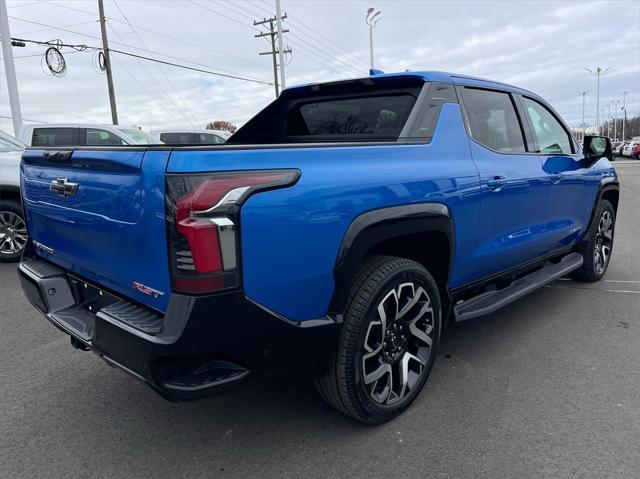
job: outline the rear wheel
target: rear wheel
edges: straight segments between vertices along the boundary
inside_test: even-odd
[[[17,201],[9,200],[0,200],[0,262],[14,262],[20,259],[28,238],[26,225],[24,220],[21,206]]]
[[[381,423],[392,419],[404,410],[416,397],[424,385],[434,363],[441,322],[441,306],[437,285],[427,270],[420,264],[412,260],[378,255],[369,259],[360,270],[349,296],[339,343],[326,373],[315,381],[318,390],[326,402],[347,415],[366,423]]]
[[[579,248],[579,252],[584,256],[584,262],[582,267],[572,273],[573,278],[581,281],[592,282],[599,281],[604,275],[609,265],[613,247],[615,224],[615,212],[611,203],[606,200],[602,200],[597,207],[593,222],[582,243]]]

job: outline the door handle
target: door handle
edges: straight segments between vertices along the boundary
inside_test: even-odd
[[[498,191],[507,184],[507,180],[505,177],[499,176],[495,176],[487,180],[487,185],[490,189],[494,191]]]
[[[562,174],[558,173],[555,173],[550,175],[550,179],[553,185],[554,184],[559,184],[562,178]]]

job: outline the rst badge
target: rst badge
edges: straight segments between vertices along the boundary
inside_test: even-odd
[[[69,182],[67,178],[57,178],[51,181],[50,190],[65,198],[68,198],[76,194],[80,184]]]
[[[145,285],[141,283],[133,281],[133,289],[134,289],[144,294],[157,298],[164,295],[164,292],[154,289]]]

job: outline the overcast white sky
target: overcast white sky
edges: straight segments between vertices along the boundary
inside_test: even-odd
[[[282,8],[287,13],[285,41],[294,51],[286,72],[288,85],[368,75],[368,33],[364,14],[370,5],[384,11],[375,33],[376,67],[388,72],[410,70],[443,70],[479,76],[518,85],[538,93],[552,103],[572,127],[582,122],[581,90],[588,91],[586,123],[595,123],[596,80],[584,68],[614,66],[601,80],[601,107],[621,98],[626,89],[628,114],[640,113],[640,1],[354,1],[326,1],[282,0]],[[269,82],[273,81],[271,57],[257,54],[270,48],[265,39],[254,38],[253,19],[270,15],[275,9],[273,0],[104,0],[111,48],[216,71],[226,71]],[[140,124],[144,129],[186,125],[204,127],[211,120],[228,120],[240,125],[274,98],[272,86],[218,77],[113,54],[112,59],[120,124]],[[63,49],[69,70],[63,79],[45,75],[40,62],[44,47],[30,45],[14,50],[19,88],[24,118],[53,122],[110,122],[106,78],[93,67],[94,54]],[[100,44],[97,0],[7,0],[12,36],[45,41],[58,38],[67,43]],[[10,116],[4,68],[0,67],[0,116]],[[1,128],[12,132],[11,120],[0,118]],[[124,19],[123,12],[136,30],[135,34]]]

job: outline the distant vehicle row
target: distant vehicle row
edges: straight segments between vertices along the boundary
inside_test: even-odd
[[[231,134],[220,130],[195,130],[177,129],[156,131],[152,136],[135,126],[87,124],[45,124],[27,126],[21,131],[20,139],[28,146],[39,147],[105,146],[146,145],[163,143],[173,145],[212,145],[224,143]]]
[[[625,157],[631,157],[636,159],[640,159],[640,140],[630,140],[632,141],[618,142],[614,143],[612,148],[614,156]]]

